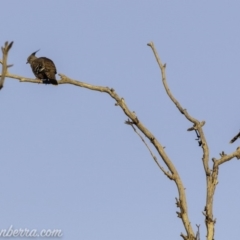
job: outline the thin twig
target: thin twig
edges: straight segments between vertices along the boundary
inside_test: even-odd
[[[230,141],[230,143],[231,143],[235,142],[239,137],[240,139],[240,131],[238,134],[233,137]]]
[[[196,224],[197,227],[196,240],[200,240],[200,224],[198,225]]]
[[[173,176],[162,167],[158,161],[156,156],[155,156],[146,142],[143,137],[137,130],[134,126],[134,123],[129,120],[125,122],[127,124],[131,126],[135,132],[140,138],[145,145],[149,151],[152,157],[157,165],[162,171],[169,179],[173,180]]]
[[[224,153],[225,154],[222,154],[220,159],[216,160],[218,159],[213,158],[214,165],[213,166],[213,170],[217,168],[222,164],[235,158],[236,157],[238,159],[240,159],[240,147],[238,147],[233,153],[229,154],[228,155]]]

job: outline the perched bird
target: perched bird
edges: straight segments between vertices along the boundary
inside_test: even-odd
[[[231,143],[235,142],[239,137],[240,139],[240,132],[235,136],[234,135],[233,139],[231,139],[230,143]]]
[[[50,83],[54,85],[58,85],[58,83],[55,77],[56,72],[57,73],[55,65],[52,60],[48,59],[49,58],[43,57],[37,58],[35,55],[39,50],[35,52],[34,52],[28,57],[27,61],[30,65],[34,74],[38,79],[45,80],[44,83]]]

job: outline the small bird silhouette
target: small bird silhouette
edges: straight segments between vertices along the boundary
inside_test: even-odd
[[[34,52],[28,57],[27,61],[30,65],[34,74],[38,79],[45,80],[44,84],[45,83],[50,83],[54,85],[58,85],[55,75],[57,72],[54,62],[51,59],[44,57],[37,58],[35,55],[39,50],[35,52]]]

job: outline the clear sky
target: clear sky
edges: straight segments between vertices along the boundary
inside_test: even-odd
[[[152,52],[146,43],[153,41],[163,62],[167,62],[167,79],[172,92],[194,118],[207,121],[204,130],[210,149],[210,157],[218,158],[221,151],[231,154],[240,144],[240,140],[231,145],[229,141],[240,129],[239,103],[240,99],[240,28],[239,1],[129,1],[92,0],[84,1],[63,0],[53,1],[17,1],[10,0],[1,2],[0,46],[6,41],[15,41],[9,56],[9,64],[15,64],[9,72],[27,77],[35,77],[25,59],[33,52],[40,49],[36,56],[46,56],[54,61],[58,71],[74,79],[98,85],[112,87],[125,99],[129,107],[162,144],[178,169],[186,188],[190,219],[196,231],[195,224],[201,224],[201,240],[206,236],[203,212],[205,204],[205,177],[201,159],[202,151],[195,140],[195,133],[186,131],[191,125],[176,108],[167,96],[161,83],[160,72]],[[0,91],[0,162],[0,230],[13,224],[14,228],[62,229],[65,239],[100,240],[134,240],[181,239],[179,234],[185,231],[181,222],[176,215],[175,198],[177,194],[176,185],[160,172],[143,143],[130,127],[123,123],[127,119],[122,111],[108,95],[69,85],[52,86],[18,82],[12,79],[6,79],[4,88]],[[219,180],[215,196],[214,215],[217,219],[215,239],[222,240],[239,238],[240,165],[236,158],[220,167]]]

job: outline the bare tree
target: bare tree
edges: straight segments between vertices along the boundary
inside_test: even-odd
[[[196,225],[197,229],[196,234],[193,228],[188,214],[187,201],[184,186],[180,176],[176,168],[171,160],[166,153],[163,146],[161,144],[154,136],[142,123],[136,115],[136,114],[129,109],[124,99],[119,96],[113,88],[92,85],[87,83],[71,79],[63,74],[59,74],[60,79],[57,84],[71,84],[80,87],[86,88],[90,90],[106,93],[116,101],[115,105],[120,107],[128,118],[125,123],[132,127],[148,149],[153,159],[161,171],[171,180],[175,182],[178,192],[178,196],[176,199],[176,205],[179,211],[177,211],[177,215],[181,220],[185,229],[185,234],[181,233],[181,237],[185,240],[200,240],[200,234],[199,229],[200,225]],[[213,198],[218,180],[219,166],[222,164],[235,158],[240,159],[240,148],[230,154],[220,153],[220,159],[212,158],[213,163],[210,167],[209,150],[206,138],[205,139],[203,128],[205,121],[200,121],[191,116],[181,105],[171,92],[168,86],[166,76],[166,64],[162,63],[154,46],[153,41],[147,44],[152,50],[161,72],[162,82],[168,96],[180,112],[192,125],[192,126],[186,130],[196,132],[199,145],[202,149],[202,162],[206,177],[207,186],[206,187],[206,201],[203,213],[205,220],[206,228],[207,232],[206,236],[207,240],[214,240],[214,232],[216,220],[213,214]],[[2,65],[2,72],[0,82],[0,88],[3,88],[4,78],[11,78],[19,80],[20,82],[43,83],[43,81],[39,79],[33,79],[9,73],[7,70],[11,65],[7,65],[7,58],[9,51],[13,44],[12,41],[9,45],[6,41],[4,48],[2,46],[3,58],[0,62]],[[157,151],[161,159],[161,161],[158,160],[145,140],[148,139],[150,143]],[[240,136],[238,134],[231,142],[235,141]],[[162,161],[166,165],[166,170],[162,165]]]

